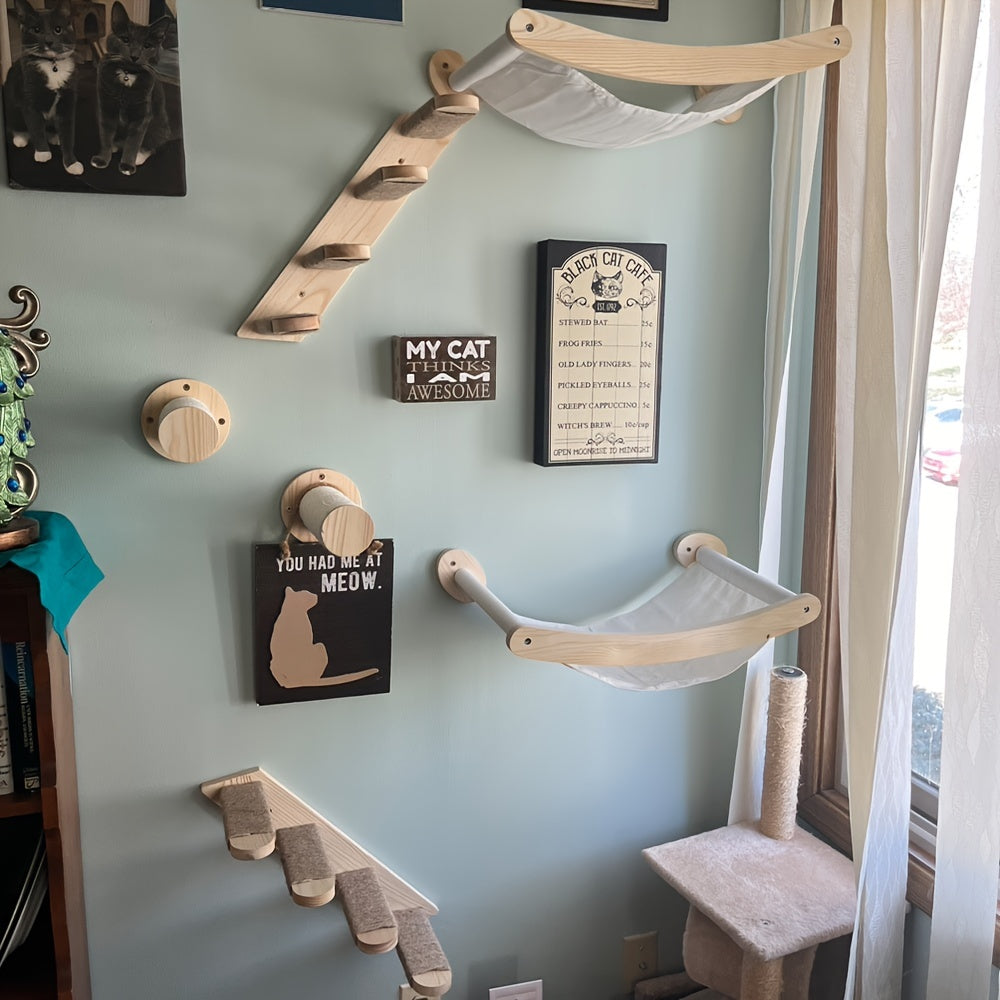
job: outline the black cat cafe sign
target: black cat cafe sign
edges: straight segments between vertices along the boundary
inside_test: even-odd
[[[662,244],[590,243],[550,240],[538,243],[538,277],[535,462],[542,466],[613,463],[650,463],[658,461],[659,404],[666,246]]]
[[[8,176],[10,187],[55,191],[174,196],[186,194],[185,160],[182,136],[178,39],[174,0],[13,0],[0,3],[0,70],[4,79],[3,96]]]

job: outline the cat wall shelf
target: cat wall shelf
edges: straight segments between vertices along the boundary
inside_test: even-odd
[[[367,551],[373,544],[375,532],[373,519],[361,505],[361,495],[355,483],[345,475],[330,469],[315,469],[298,476],[285,488],[280,501],[281,515],[289,534],[302,542],[318,542],[335,555],[343,557],[357,556]]]
[[[420,996],[437,997],[447,992],[451,985],[451,969],[428,919],[439,911],[434,904],[262,769],[256,768],[201,783],[200,792],[222,809],[227,848],[236,860],[260,860],[278,851],[291,899],[299,906],[317,909],[339,898],[355,944],[364,954],[377,955],[396,949],[408,982]]]
[[[220,393],[211,386],[191,379],[176,379],[160,385],[147,398],[141,410],[141,425],[145,441],[161,456],[171,461],[182,463],[195,463],[203,461],[220,449],[227,439],[231,428],[231,416],[227,403]]]
[[[802,627],[817,618],[822,607],[815,595],[793,593],[727,557],[725,544],[714,535],[698,531],[681,537],[674,545],[674,556],[685,571],[636,608],[581,627],[524,617],[510,610],[487,586],[482,566],[463,550],[447,550],[438,558],[438,579],[447,593],[461,603],[476,603],[505,633],[508,649],[521,658],[560,663],[616,687],[633,690],[667,690],[718,679],[738,669],[769,640]]]
[[[731,120],[749,103],[768,91],[784,76],[831,63],[848,54],[851,36],[842,25],[772,42],[736,46],[692,47],[637,41],[590,30],[523,8],[508,20],[506,33],[467,63],[453,50],[441,50],[432,57],[429,71],[434,97],[415,113],[398,118],[237,331],[239,337],[295,343],[319,329],[323,314],[354,269],[370,260],[372,247],[406,200],[428,180],[429,171],[459,129],[478,112],[481,97],[503,114],[549,139],[570,144],[620,149],[656,141],[714,122]],[[620,78],[697,87],[700,97],[684,112],[665,113],[624,103],[582,74],[580,69]]]
[[[323,313],[355,268],[369,261],[372,247],[410,195],[427,183],[430,169],[450,143],[458,129],[476,114],[480,102],[471,95],[434,97],[415,113],[400,117],[390,128],[236,333],[238,337],[297,343],[319,328]]]

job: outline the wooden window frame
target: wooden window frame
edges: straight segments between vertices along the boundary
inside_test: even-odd
[[[837,203],[837,147],[840,65],[836,62],[827,67],[823,140],[817,283],[801,588],[819,597],[827,613],[799,632],[799,661],[809,680],[798,813],[805,821],[847,854],[852,855],[849,801],[837,784],[840,703],[841,697],[838,604],[836,589],[835,476],[836,343],[837,339],[836,306],[838,218]],[[934,852],[910,840],[907,899],[928,915],[932,912],[935,870]],[[994,940],[993,965],[1000,965],[1000,902]],[[833,23],[841,21],[840,0],[835,0]]]

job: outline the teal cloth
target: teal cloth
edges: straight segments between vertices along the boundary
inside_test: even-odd
[[[39,539],[24,548],[0,551],[0,566],[12,563],[32,573],[39,581],[41,602],[52,617],[55,629],[66,649],[65,630],[71,618],[82,602],[105,576],[93,561],[72,523],[62,514],[32,510],[26,512],[28,517],[38,521],[40,528]]]

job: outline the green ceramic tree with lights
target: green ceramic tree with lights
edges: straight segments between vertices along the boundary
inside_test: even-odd
[[[11,346],[12,338],[5,330],[0,332],[0,502],[0,526],[8,524],[20,511],[31,503],[31,498],[26,491],[18,459],[27,459],[28,450],[36,444],[30,432],[30,422],[24,413],[24,400],[34,394],[33,386],[21,375],[18,358]]]
[[[10,545],[24,544],[37,536],[37,523],[21,517],[23,510],[33,502],[37,493],[37,476],[31,464],[26,461],[29,449],[35,444],[31,431],[31,424],[25,413],[24,401],[35,393],[29,379],[39,370],[38,352],[49,345],[49,336],[45,331],[31,328],[39,313],[38,297],[25,286],[16,286],[9,291],[10,300],[23,304],[22,315],[11,319],[0,319],[0,535],[11,535]],[[8,546],[0,536],[0,548]]]

